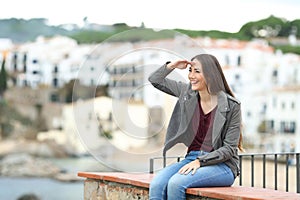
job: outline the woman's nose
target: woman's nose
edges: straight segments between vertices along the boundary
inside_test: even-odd
[[[190,78],[194,78],[194,72],[192,70],[190,73],[189,71],[188,77]]]

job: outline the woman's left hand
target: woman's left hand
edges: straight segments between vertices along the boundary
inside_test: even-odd
[[[199,167],[200,169],[200,163],[198,159],[195,160],[183,166],[183,167],[177,172],[181,174],[185,174],[185,175],[191,172],[192,170],[192,175],[195,174],[196,171]]]

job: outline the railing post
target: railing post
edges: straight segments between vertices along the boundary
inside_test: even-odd
[[[239,179],[239,185],[242,186],[242,160],[243,156],[241,155],[239,155],[239,166],[240,170]]]
[[[277,184],[278,186],[277,180],[278,166],[278,158],[277,154],[274,154],[274,178],[275,176],[274,185],[275,185],[274,188],[276,191],[278,189]]]
[[[286,154],[286,192],[290,191],[289,190],[289,154]]]
[[[263,188],[266,188],[266,154],[263,154]]]
[[[152,158],[150,158],[150,168],[149,173],[152,174],[153,174],[154,170],[154,159]]]
[[[251,158],[251,186],[254,187],[254,156],[252,153]]]
[[[300,155],[298,152],[296,155],[296,174],[297,178],[296,176],[297,188],[297,193],[300,193],[300,168],[299,170],[300,166],[300,160],[299,155]]]

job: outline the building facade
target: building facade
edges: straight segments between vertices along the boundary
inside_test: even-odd
[[[8,70],[13,76],[13,83],[19,87],[28,86],[33,88],[43,85],[59,88],[73,79],[79,80],[81,84],[88,86],[109,85],[109,96],[115,100],[142,104],[149,108],[150,112],[155,111],[155,116],[160,118],[160,126],[166,127],[176,101],[176,99],[157,90],[148,82],[149,75],[167,61],[179,59],[190,59],[195,55],[202,53],[209,53],[214,55],[218,58],[228,81],[233,91],[242,104],[243,133],[246,144],[251,144],[255,151],[271,151],[275,152],[300,150],[300,145],[298,140],[300,132],[299,127],[300,123],[299,110],[300,61],[298,55],[282,53],[273,49],[264,40],[245,41],[202,38],[186,39],[182,37],[176,37],[172,39],[132,43],[104,43],[96,45],[78,45],[73,39],[62,37],[55,37],[50,39],[39,38],[34,42],[25,44],[11,48],[6,66]],[[187,82],[188,70],[174,70],[168,78]],[[157,129],[151,127],[152,132]]]

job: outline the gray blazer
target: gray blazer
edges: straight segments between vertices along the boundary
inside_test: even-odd
[[[238,100],[222,91],[218,95],[218,106],[215,115],[212,132],[212,143],[214,150],[206,155],[202,155],[199,157],[201,166],[207,166],[223,162],[230,167],[235,177],[239,175],[239,167],[238,148],[237,148],[239,140],[241,128],[241,114],[240,103]],[[194,138],[194,133],[191,121],[195,110],[198,104],[197,91],[193,91],[190,84],[179,82],[166,78],[167,75],[174,70],[166,68],[166,65],[164,65],[151,74],[148,79],[154,87],[164,92],[173,96],[178,97],[178,100],[174,108],[167,131],[163,152],[163,156],[166,156],[166,151],[178,143],[182,143],[189,146]]]

